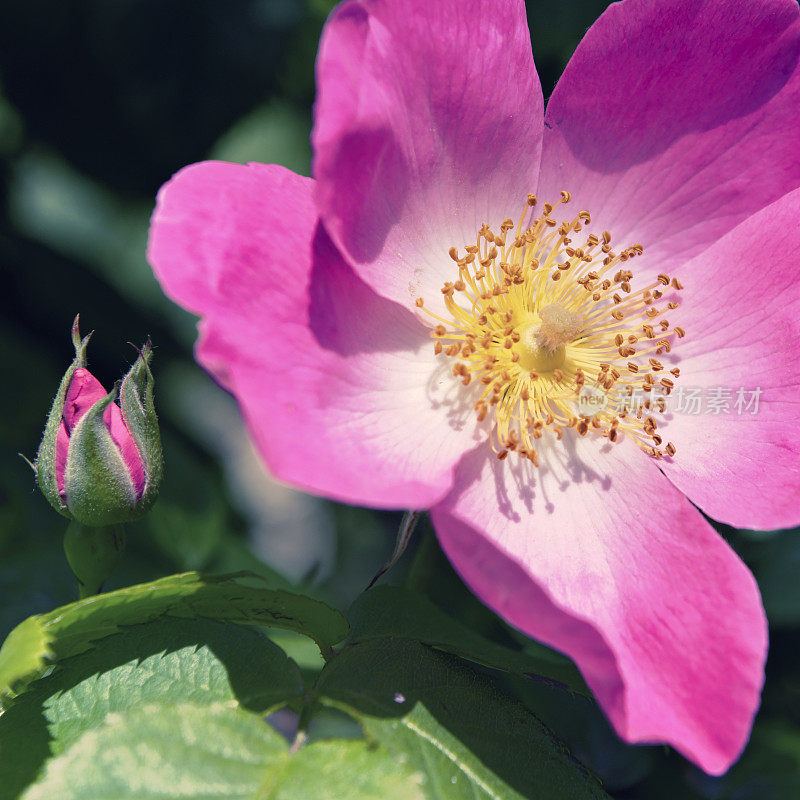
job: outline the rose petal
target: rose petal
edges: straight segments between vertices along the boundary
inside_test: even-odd
[[[85,368],[80,367],[75,370],[66,395],[62,413],[62,417],[69,433],[78,422],[93,405],[108,394],[100,382]]]
[[[437,372],[428,330],[409,312],[375,294],[346,266],[317,221],[311,182],[278,167],[203,163],[183,170],[161,190],[151,232],[149,258],[166,291],[179,302],[204,316],[198,359],[236,395],[258,447],[274,475],[294,485],[349,502],[392,507],[425,507],[440,498],[451,487],[453,466],[478,437],[469,392],[459,390],[447,366]]]
[[[146,479],[144,466],[140,452],[123,419],[120,408],[116,403],[112,403],[106,410],[104,414],[104,420],[109,430],[112,439],[117,446],[128,468],[138,498],[143,495]]]
[[[412,0],[400,2],[345,2],[333,12],[323,32],[317,65],[318,96],[313,137],[319,210],[332,237],[363,278],[378,292],[408,307],[418,295],[436,306],[442,283],[459,277],[448,250],[475,243],[482,222],[497,228],[507,216],[517,220],[536,181],[541,143],[543,98],[532,57],[524,4],[521,0]]]
[[[662,468],[673,483],[710,516],[734,526],[760,529],[793,527],[800,522],[800,346],[800,267],[796,255],[800,250],[800,190],[795,190],[748,219],[691,262],[683,269],[685,289],[681,294],[682,305],[670,315],[688,331],[672,351],[682,373],[670,401],[676,412],[663,427],[663,436],[677,446],[676,458],[662,461]],[[689,392],[700,389],[701,406],[695,415]]]
[[[735,554],[649,460],[629,440],[613,446],[601,438],[569,436],[540,448],[540,469],[511,457],[501,463],[483,447],[468,457],[459,469],[453,494],[432,510],[434,524],[445,552],[473,591],[488,605],[523,632],[565,652],[574,659],[620,736],[631,742],[668,742],[711,774],[723,773],[745,746],[759,699],[766,649],[766,624],[755,580]]]
[[[612,4],[591,27],[572,58],[548,103],[539,195],[544,199],[556,197],[562,188],[572,191],[575,206],[590,210],[598,230],[608,229],[619,246],[641,242],[646,254],[637,264],[665,273],[696,254],[753,213],[800,184],[800,64],[800,12],[796,0],[765,0],[737,3],[726,0],[629,0]]]
[[[62,418],[56,438],[56,449],[55,464],[57,487],[58,492],[62,500],[66,500],[64,481],[69,442],[69,434],[65,423]]]

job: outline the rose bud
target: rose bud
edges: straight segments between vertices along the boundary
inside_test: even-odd
[[[108,393],[86,367],[86,350],[90,336],[80,339],[77,316],[71,332],[76,356],[63,378],[50,412],[35,464],[38,484],[51,505],[65,516],[87,526],[107,526],[129,521],[141,516],[157,498],[161,475],[161,455],[160,436],[153,401],[154,381],[149,365],[153,352],[149,342],[142,348],[136,361],[120,383]]]

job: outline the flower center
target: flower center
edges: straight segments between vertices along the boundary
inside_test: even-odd
[[[639,243],[615,253],[609,232],[587,234],[581,247],[572,241],[591,221],[588,211],[581,211],[570,221],[557,222],[552,213],[571,199],[565,190],[556,204],[543,203],[540,216],[533,216],[537,198],[530,194],[517,224],[506,218],[497,235],[485,223],[478,233],[476,244],[467,246],[462,256],[454,246],[449,250],[458,270],[458,277],[441,288],[447,313],[444,317],[426,308],[422,297],[415,304],[433,320],[434,352],[456,360],[451,370],[466,385],[477,381],[475,410],[480,421],[494,415],[493,446],[501,460],[512,451],[538,464],[536,441],[549,434],[560,440],[565,428],[575,428],[581,437],[590,432],[616,442],[621,432],[629,434],[646,453],[658,458],[676,454],[671,442],[663,448],[655,415],[663,413],[680,369],[667,367],[656,357],[671,353],[673,341],[686,335],[683,329],[672,325],[663,315],[679,305],[674,293],[683,288],[678,279],[662,274],[651,284],[634,291],[628,262],[644,252]]]

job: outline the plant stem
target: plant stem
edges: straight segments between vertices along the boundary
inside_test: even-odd
[[[366,588],[366,590],[370,589],[378,580],[384,574],[395,565],[404,553],[419,520],[423,512],[419,511],[409,510],[404,513],[398,532],[394,551],[391,557],[376,574],[372,579]]]

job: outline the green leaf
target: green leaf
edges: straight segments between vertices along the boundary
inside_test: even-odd
[[[500,684],[533,713],[593,772],[599,777],[609,793],[625,790],[646,777],[656,766],[659,757],[665,752],[664,748],[630,745],[622,741],[614,731],[599,705],[579,695],[552,692],[545,684],[527,680],[520,676],[506,674]],[[665,791],[663,797],[681,796],[677,791],[671,795]]]
[[[591,693],[574,664],[565,657],[533,641],[522,651],[496,644],[486,639],[451,617],[423,596],[401,587],[391,586],[380,586],[363,593],[352,606],[348,614],[352,628],[349,642],[353,643],[388,637],[414,640],[492,668],[525,675],[554,684],[591,698]]]
[[[341,614],[320,601],[281,590],[273,590],[245,585],[236,579],[242,575],[210,577],[190,572],[92,597],[28,619],[14,629],[0,650],[0,700],[6,701],[23,691],[30,682],[41,675],[51,663],[86,650],[95,641],[118,631],[121,626],[142,623],[166,615],[185,618],[205,618],[245,624],[258,624],[297,631],[313,639],[324,654],[330,653],[332,645],[345,637],[348,631],[347,621]]]
[[[207,705],[185,704],[166,708],[156,703],[110,716],[106,725],[83,735],[70,749],[50,762],[40,779],[23,796],[23,800],[157,800],[303,800],[423,800],[419,777],[381,750],[371,749],[362,741],[335,741],[314,743],[292,755],[286,741],[256,716],[222,704]]]
[[[157,703],[165,709],[183,703],[238,705],[262,715],[289,703],[299,703],[305,690],[297,666],[260,631],[242,626],[232,626],[206,620],[178,620],[166,618],[146,624],[128,627],[122,632],[104,639],[93,649],[61,662],[59,669],[36,683],[0,716],[0,761],[3,765],[0,793],[2,800],[16,798],[37,774],[50,755],[63,753],[86,732],[102,726],[108,718],[148,703]]]
[[[53,693],[44,704],[55,749],[61,751],[77,735],[101,722],[107,715],[148,702],[194,702],[235,701],[254,712],[267,713],[302,696],[304,689],[299,669],[280,648],[259,632],[243,627],[232,628],[218,623],[198,620],[190,622],[164,619],[149,624],[131,627],[122,634],[106,639],[92,652],[77,657],[74,667],[64,676],[61,670],[54,674],[50,687],[60,684],[71,688]],[[89,672],[93,674],[73,685],[73,680]]]
[[[407,761],[401,761],[383,748],[370,747],[362,740],[334,740],[315,743],[299,750],[269,797],[275,800],[297,800],[302,797],[311,800],[410,800],[425,800],[424,775],[414,772]]]
[[[607,797],[596,779],[581,766],[534,715],[517,701],[501,693],[491,681],[454,658],[415,642],[386,638],[348,646],[325,667],[316,688],[320,701],[359,717],[367,735],[410,764],[424,776],[427,796],[439,800],[459,800],[466,797],[482,800],[520,800],[527,797],[537,800],[596,800]]]
[[[13,696],[32,680],[44,673],[49,663],[56,658],[50,646],[51,642],[44,627],[39,623],[37,617],[31,617],[21,623],[11,631],[0,650],[0,699],[6,700]]]
[[[153,704],[112,716],[104,726],[87,732],[65,753],[49,762],[41,779],[23,795],[24,800],[41,798],[65,800],[123,800],[127,798],[192,798],[238,800],[256,797],[268,774],[269,768],[279,762],[285,748],[283,740],[257,717],[224,704],[205,706],[186,704],[169,707]]]

